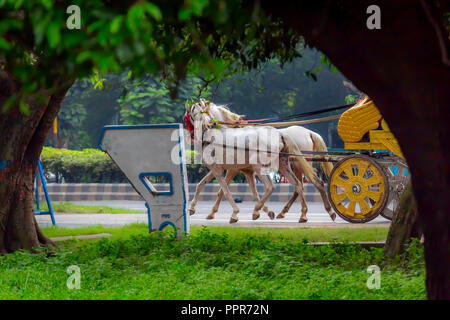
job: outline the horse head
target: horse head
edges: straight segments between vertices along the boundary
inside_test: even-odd
[[[200,127],[202,131],[210,129],[212,126],[212,117],[210,111],[211,103],[204,99],[200,99],[200,101],[196,103],[190,101],[185,104],[186,111],[184,119],[187,129],[190,133],[190,137],[192,141],[196,138],[195,136],[196,126]]]

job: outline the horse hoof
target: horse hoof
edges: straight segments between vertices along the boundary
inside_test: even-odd
[[[207,216],[206,219],[210,220],[214,219],[215,216],[211,214]]]
[[[333,222],[334,220],[335,222],[336,217],[336,213],[334,213],[331,215],[330,216]]]
[[[275,215],[273,211],[269,211],[271,212],[268,212],[268,215],[271,220],[273,220],[275,217]]]
[[[252,220],[257,220],[260,216],[259,212],[258,214],[256,214],[254,213],[252,217],[254,219]]]
[[[299,223],[306,223],[307,221],[307,219],[305,218],[300,218]]]
[[[195,209],[189,209],[189,211],[190,215],[196,214],[195,213]]]
[[[230,218],[230,224],[238,222],[238,219],[232,218]]]
[[[283,213],[284,214],[280,213],[279,213],[276,218],[279,219],[285,218],[285,214]]]

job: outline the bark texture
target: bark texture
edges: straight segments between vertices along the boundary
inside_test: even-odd
[[[271,11],[304,35],[308,43],[323,51],[344,75],[374,100],[400,144],[411,170],[413,187],[419,213],[423,223],[425,241],[424,246],[427,272],[426,281],[427,292],[430,299],[450,299],[450,230],[449,163],[448,156],[449,136],[448,132],[449,122],[448,101],[450,101],[450,69],[446,64],[442,52],[450,52],[450,48],[447,30],[440,30],[447,36],[442,43],[439,39],[435,27],[420,0],[399,0],[395,1],[360,1],[356,2],[344,1],[322,1],[294,2],[283,5],[264,0],[262,6]],[[369,16],[366,12],[368,5],[377,4],[381,10],[381,29],[369,30],[366,25],[366,21]],[[434,12],[431,17],[439,21]]]
[[[53,88],[42,90],[34,97],[26,100],[29,110],[29,116],[25,115],[18,111],[17,102],[13,105],[9,111],[0,114],[0,159],[1,166],[0,173],[0,253],[7,253],[22,249],[32,250],[42,245],[47,245],[52,243],[41,231],[35,219],[33,207],[33,187],[38,160],[46,137],[58,112],[63,99],[72,82],[68,81],[60,84]],[[3,69],[0,73],[0,107],[12,96],[21,94],[21,85],[9,74]]]
[[[404,192],[394,213],[394,217],[391,223],[385,246],[385,254],[389,259],[404,252],[405,247],[411,238],[421,238],[423,234],[423,230],[421,222],[419,218],[416,201],[415,200],[411,184],[409,184]]]

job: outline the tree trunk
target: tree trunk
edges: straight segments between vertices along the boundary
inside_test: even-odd
[[[427,274],[426,281],[427,292],[430,299],[450,299],[450,216],[447,211],[450,205],[448,145],[449,147],[448,120],[448,102],[450,98],[448,87],[450,80],[450,68],[443,62],[442,49],[449,51],[449,40],[444,38],[444,43],[440,44],[437,34],[421,1],[400,0],[394,1],[376,2],[381,10],[381,29],[369,30],[366,26],[366,21],[369,16],[365,11],[372,1],[347,2],[343,1],[292,2],[286,5],[265,1],[262,6],[279,16],[291,26],[305,36],[307,43],[323,51],[344,75],[374,100],[400,144],[411,171],[414,194],[417,202],[418,211],[423,223],[425,241],[424,246]],[[444,29],[442,34],[449,34]]]
[[[388,258],[392,258],[395,256],[404,252],[405,246],[411,238],[421,238],[423,231],[418,215],[418,211],[411,184],[409,184],[404,192],[394,213],[394,217],[391,223],[385,246],[385,254]]]
[[[51,244],[50,240],[42,233],[35,219],[33,205],[33,190],[37,164],[45,139],[58,112],[63,99],[72,82],[68,81],[48,90],[41,90],[37,96],[26,100],[29,110],[29,116],[19,112],[17,103],[8,111],[0,113],[0,160],[2,164],[0,172],[0,252],[5,253],[23,249],[31,250],[40,246]],[[20,94],[20,84],[5,71],[0,71],[0,110],[10,96]]]

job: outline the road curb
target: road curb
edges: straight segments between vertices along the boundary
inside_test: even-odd
[[[96,239],[98,238],[109,237],[113,235],[109,233],[100,233],[98,234],[81,235],[69,236],[65,236],[49,238],[53,241],[56,242],[71,240],[74,239],[82,240],[91,239]]]

